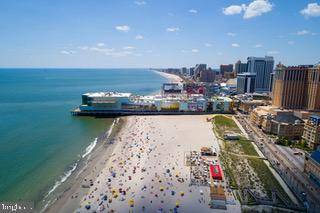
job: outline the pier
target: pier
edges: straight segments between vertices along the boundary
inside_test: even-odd
[[[104,110],[98,111],[100,110],[85,111],[81,110],[77,108],[71,111],[72,116],[84,116],[105,117],[123,116],[138,115],[200,115],[213,114],[216,112],[209,111],[211,112],[203,111],[159,111],[153,110],[155,111],[149,110]],[[221,114],[221,112],[218,113]]]

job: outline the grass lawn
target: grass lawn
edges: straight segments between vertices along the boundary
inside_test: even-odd
[[[214,115],[213,121],[216,127],[216,130],[220,136],[221,137],[223,137],[225,131],[232,131],[238,133],[240,133],[241,132],[237,125],[232,118],[229,117],[224,115],[216,115],[215,117]]]
[[[242,137],[241,136],[240,140],[236,141],[236,143],[240,144],[241,148],[241,149],[244,153],[245,155],[258,156],[259,156],[254,147],[252,143],[248,140]]]
[[[268,195],[271,199],[272,195],[272,190],[275,189],[283,196],[286,200],[291,201],[287,194],[274,176],[268,167],[263,161],[262,159],[258,159],[250,158],[248,161],[251,167],[252,167],[264,186],[264,188],[267,192]]]
[[[231,154],[232,153],[243,155],[254,156],[259,156],[253,145],[251,141],[247,140],[245,137],[241,136],[239,140],[230,141],[222,139],[225,131],[231,131],[237,133],[241,133],[240,129],[231,117],[223,115],[216,115],[213,119],[214,129],[219,135],[222,140],[224,144],[224,148],[225,149],[221,150],[220,157],[221,162],[223,163],[224,171],[229,180],[231,188],[239,188],[244,187],[241,183],[237,181],[237,175],[241,175],[241,172],[237,172],[236,164],[240,162],[239,157]],[[243,157],[248,160],[247,162],[257,176],[260,180],[262,185],[268,196],[270,199],[272,196],[272,192],[275,188],[279,194],[285,199],[291,202],[290,198],[288,196],[282,187],[272,173],[268,166],[264,163],[262,159],[257,158]]]

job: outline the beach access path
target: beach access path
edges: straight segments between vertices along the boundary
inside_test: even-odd
[[[190,182],[190,168],[185,165],[185,154],[193,150],[200,151],[201,147],[206,146],[214,147],[219,150],[218,142],[212,130],[212,123],[206,121],[207,115],[182,115],[178,116],[133,116],[129,117],[125,125],[115,139],[116,146],[109,160],[94,181],[88,192],[82,199],[79,207],[75,212],[91,212],[95,210],[106,212],[113,210],[116,212],[156,212],[161,209],[164,213],[174,209],[177,203],[179,204],[178,212],[219,212],[224,210],[210,209],[208,205],[210,198],[209,187],[199,186],[189,186]],[[239,205],[227,205],[227,212],[241,212]],[[85,208],[90,206],[89,211]],[[59,212],[63,212],[62,208]]]

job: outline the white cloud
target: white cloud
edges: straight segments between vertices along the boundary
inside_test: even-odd
[[[82,50],[88,50],[90,48],[87,46],[79,46],[78,48]]]
[[[140,6],[145,5],[146,5],[146,2],[144,1],[134,1],[135,4]]]
[[[130,29],[131,28],[127,25],[118,25],[120,26],[116,26],[115,29],[119,31],[128,32]]]
[[[197,49],[191,49],[191,52],[194,53],[198,53],[200,51]]]
[[[106,45],[103,43],[97,43],[98,48],[99,47],[102,47]]]
[[[243,17],[244,19],[248,19],[260,16],[264,13],[270,12],[271,11],[273,6],[269,1],[270,0],[254,0],[248,5],[243,4],[241,5],[232,5],[223,9],[223,14],[228,15],[233,15],[240,14],[243,12],[244,12]]]
[[[168,32],[176,32],[180,30],[180,28],[178,27],[170,27],[165,30]]]
[[[92,47],[88,49],[91,51],[103,53],[109,53],[114,51],[114,48],[106,48],[96,47]]]
[[[249,19],[258,16],[260,16],[264,13],[270,12],[272,9],[273,5],[267,0],[256,0],[252,2],[245,8],[245,12],[243,18],[245,19]]]
[[[135,39],[138,40],[143,40],[145,38],[141,35],[139,34],[135,36]]]
[[[293,41],[288,41],[289,46],[290,45],[294,45],[296,43]]]
[[[236,33],[228,32],[227,34],[228,36],[232,36],[232,37],[236,36]]]
[[[199,13],[198,12],[198,11],[194,9],[190,9],[189,12],[195,14]]]
[[[232,15],[239,14],[243,11],[244,7],[244,5],[232,5],[226,8],[223,8],[223,14],[228,15]]]
[[[310,34],[310,31],[306,30],[303,30],[296,32],[297,33],[295,34],[300,36]]]
[[[261,44],[257,44],[253,47],[258,48],[260,48],[264,46]]]
[[[126,46],[121,49],[128,50],[132,50],[136,48],[132,46]]]
[[[237,48],[241,46],[237,43],[232,43],[231,46]]]
[[[281,53],[279,51],[275,50],[270,50],[272,51],[268,51],[267,54],[268,55],[275,55]]]
[[[61,50],[60,53],[66,55],[71,55],[75,53],[76,53],[76,51],[70,50]]]
[[[204,45],[207,47],[212,47],[212,44],[210,43],[205,43]]]
[[[307,5],[308,6],[299,12],[306,17],[316,17],[320,16],[320,5],[317,3],[310,3]]]
[[[135,53],[132,51],[136,49],[136,48],[132,46],[126,46],[122,48],[119,50],[117,50],[113,48],[108,48],[104,46],[106,45],[101,45],[99,46],[98,44],[90,47],[86,46],[79,46],[78,48],[84,51],[91,52],[93,52],[101,54],[108,56],[115,57],[137,56],[139,56],[143,55],[139,53]],[[63,54],[70,54],[68,55],[75,53],[75,51],[64,51],[66,50],[60,52]]]

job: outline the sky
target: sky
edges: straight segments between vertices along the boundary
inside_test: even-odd
[[[320,1],[311,0],[53,0],[0,0],[0,67],[21,67],[102,68],[187,67],[193,66],[198,63],[205,63],[215,68],[222,64],[234,63],[238,60],[246,61],[247,56],[262,56],[269,55],[274,56],[276,63],[281,62],[286,65],[314,64],[320,61]]]

